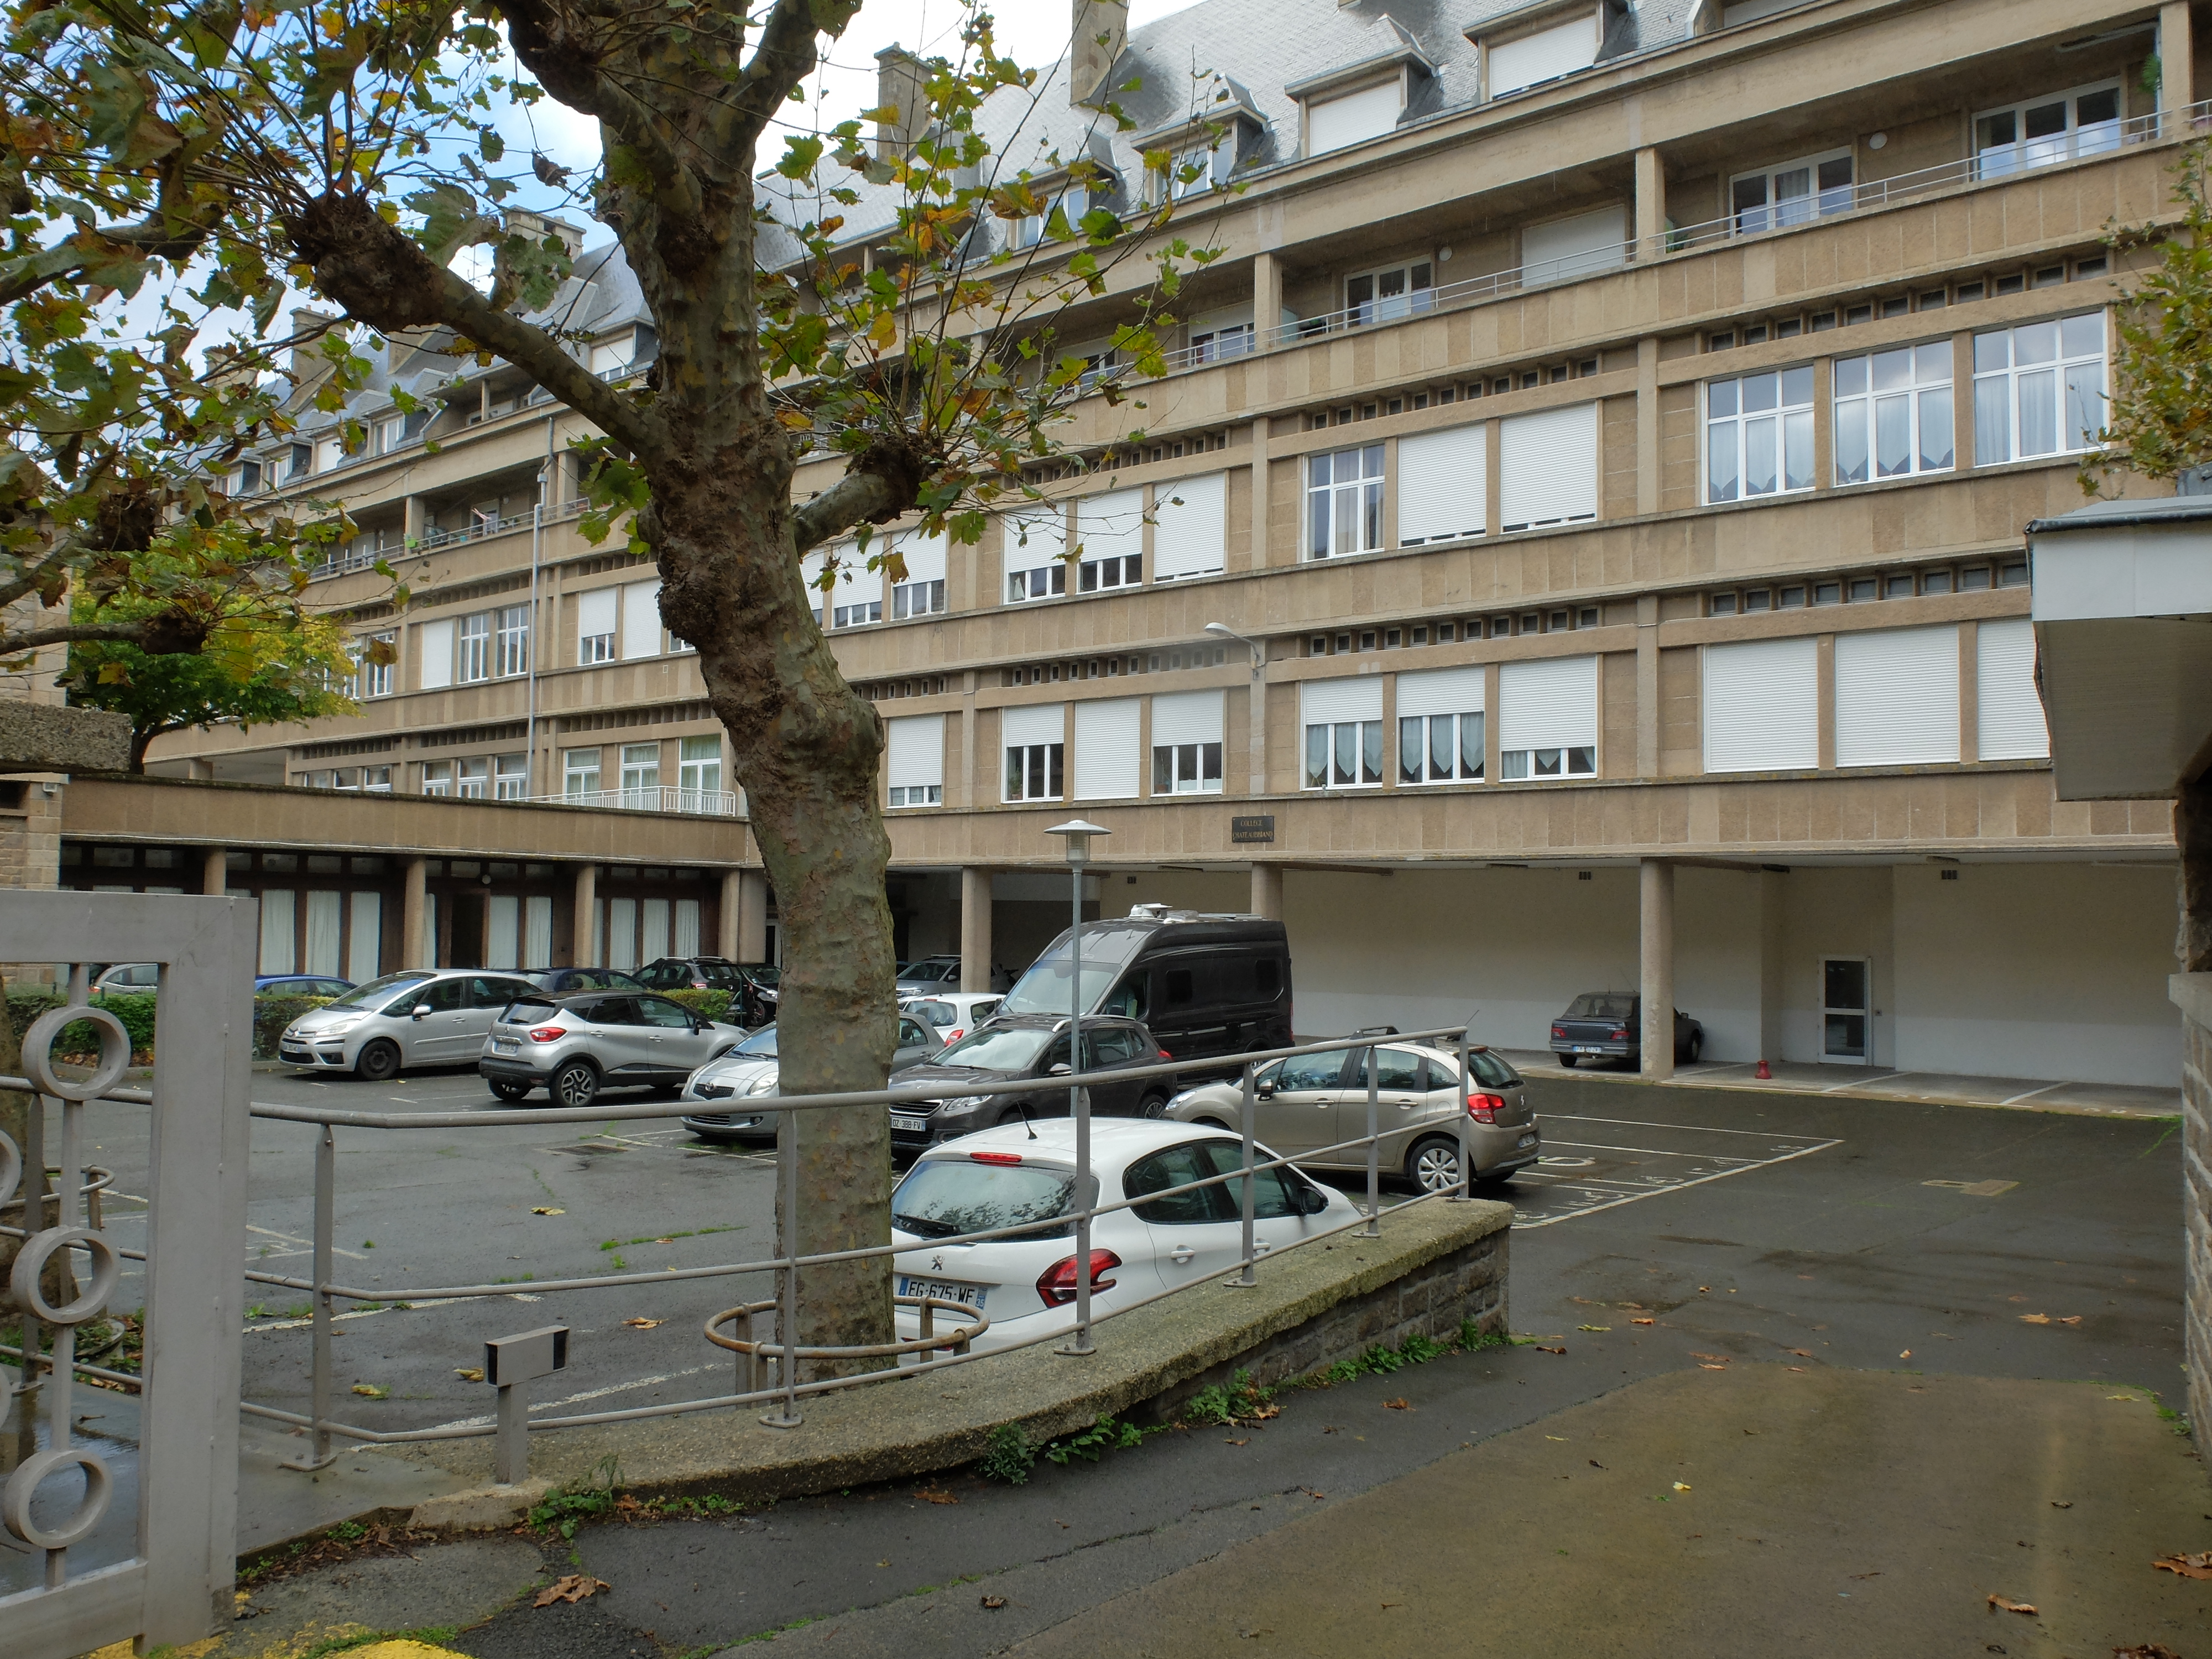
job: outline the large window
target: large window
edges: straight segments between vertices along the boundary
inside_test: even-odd
[[[1145,510],[1142,489],[1127,489],[1082,498],[1077,504],[1077,533],[1079,544],[1079,592],[1086,592],[1139,585],[1142,582],[1142,556]]]
[[[1309,556],[1316,559],[1372,551],[1382,545],[1384,464],[1384,447],[1380,444],[1309,457],[1307,504]]]
[[[1225,560],[1225,475],[1212,473],[1154,487],[1154,582],[1222,572]]]
[[[1706,383],[1706,501],[1718,503],[1813,488],[1813,370],[1805,367]]]
[[[2102,313],[2094,312],[1975,337],[1974,389],[1976,464],[1982,465],[2084,452],[2093,447],[2105,422],[2105,323]]]
[[[657,792],[659,785],[661,745],[657,742],[623,744],[621,749],[620,788],[624,798],[623,805],[632,807],[650,805],[641,798],[647,790]]]
[[[424,762],[422,769],[422,792],[425,796],[443,797],[450,796],[453,792],[453,763],[449,760]]]
[[[494,777],[494,797],[502,800],[520,800],[526,798],[528,791],[529,756],[526,753],[512,753],[495,757]]]
[[[455,793],[461,798],[483,799],[489,793],[490,763],[487,757],[459,760],[456,764]]]
[[[946,608],[946,543],[944,536],[925,536],[911,531],[899,536],[895,548],[904,562],[904,577],[892,586],[892,614],[894,620],[903,620],[945,611]]]
[[[1402,112],[1404,100],[1401,77],[1393,76],[1390,80],[1333,96],[1311,100],[1306,106],[1307,130],[1306,155],[1316,155],[1381,136],[1394,130]]]
[[[608,586],[582,592],[578,599],[578,663],[585,666],[612,661],[615,656],[618,615],[618,588]]]
[[[1152,714],[1152,793],[1156,795],[1221,792],[1223,782],[1224,694],[1217,690],[1154,696]]]
[[[1975,122],[1976,164],[1979,177],[1992,178],[2118,149],[2121,143],[2120,87],[2115,81],[2070,90],[1979,114]]]
[[[1063,704],[1008,708],[1002,714],[1002,739],[1004,752],[1005,800],[1012,802],[1061,799],[1065,793],[1065,715]]]
[[[1799,160],[1731,179],[1730,200],[1734,231],[1746,234],[1808,222],[1820,215],[1848,210],[1853,204],[1853,157],[1849,150]]]
[[[1952,349],[1948,339],[1837,361],[1834,367],[1836,482],[1840,484],[1951,470],[1954,465]]]
[[[1080,222],[1089,209],[1089,191],[1085,185],[1066,183],[1048,196],[1039,195],[1042,211],[1015,219],[1011,240],[1014,249],[1031,248],[1049,239],[1081,237]],[[1065,215],[1064,227],[1052,222],[1054,213]]]
[[[1482,781],[1485,776],[1486,670],[1478,665],[1400,675],[1396,684],[1399,781],[1402,785]]]
[[[886,721],[888,804],[892,809],[942,805],[945,718],[942,714],[894,719]]]
[[[716,735],[684,738],[679,740],[679,787],[684,796],[684,810],[695,811],[704,810],[700,797],[721,792],[723,769],[720,738]]]
[[[1074,768],[1073,799],[1082,800],[1132,798],[1138,794],[1141,761],[1139,741],[1141,700],[1135,696],[1080,701],[1074,705]]]
[[[658,580],[627,584],[622,589],[622,655],[626,660],[661,654],[663,629],[658,600],[661,582]]]
[[[596,794],[602,789],[601,748],[595,746],[563,750],[563,795],[572,797]]]
[[[1706,646],[1703,655],[1703,769],[1709,773],[1751,772],[1813,769],[1818,765],[1818,648],[1815,638],[1807,635]]]
[[[530,606],[525,605],[503,607],[496,614],[494,663],[494,674],[502,677],[523,674],[529,669]]]
[[[1499,507],[1503,530],[1510,532],[1594,519],[1597,510],[1599,438],[1597,404],[1588,403],[1506,417],[1500,423]]]
[[[1978,759],[1985,761],[2048,757],[2051,749],[2042,703],[2035,684],[2036,647],[2029,617],[1983,620],[1977,626],[1977,663]]]
[[[1006,574],[1008,602],[1064,595],[1066,590],[1066,532],[1064,511],[1059,507],[1040,507],[1007,514],[1003,520],[1002,563]]]
[[[1960,704],[1959,629],[1954,625],[1839,634],[1836,638],[1834,659],[1835,763],[1839,768],[1954,763],[1960,759]]]
[[[1486,39],[1483,43],[1489,59],[1487,69],[1488,95],[1493,98],[1589,67],[1595,63],[1600,41],[1595,20],[1586,15],[1532,34],[1492,46]]]
[[[462,684],[482,681],[490,677],[491,612],[482,612],[459,619],[457,641],[456,678]]]
[[[1304,744],[1303,787],[1310,790],[1379,787],[1383,781],[1383,735],[1381,678],[1373,675],[1354,678],[1305,682],[1301,688],[1301,710]]]
[[[371,647],[380,644],[389,649],[396,645],[397,631],[386,631],[362,637],[357,643],[356,658],[357,667],[356,696],[362,700],[392,696],[394,690],[394,664],[391,661],[378,662],[370,659],[368,653]]]
[[[1423,261],[1353,276],[1346,280],[1346,299],[1348,322],[1353,325],[1391,320],[1431,309],[1433,299],[1432,266]]]
[[[1595,775],[1597,720],[1597,659],[1592,656],[1509,662],[1500,667],[1499,778],[1509,781]]]
[[[1488,516],[1486,422],[1408,435],[1400,440],[1398,449],[1397,528],[1399,545],[1407,547],[1485,534]]]

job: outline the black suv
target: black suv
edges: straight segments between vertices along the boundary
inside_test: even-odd
[[[779,969],[770,964],[740,964],[719,957],[697,957],[690,958],[662,957],[635,971],[637,982],[651,990],[715,989],[731,993],[730,1016],[751,1028],[775,1018]]]
[[[1071,1072],[1067,1016],[1000,1016],[942,1051],[935,1059],[892,1075],[893,1085],[940,1085],[946,1092],[939,1100],[891,1107],[892,1144],[896,1150],[919,1152],[933,1143],[1025,1118],[1066,1116],[1069,1111],[1068,1087],[1060,1080]],[[1105,1071],[1157,1063],[1166,1059],[1143,1024],[1133,1019],[1103,1016],[1083,1019],[1084,1071]],[[1174,1086],[1172,1079],[1155,1078],[1096,1085],[1091,1091],[1092,1111],[1098,1115],[1160,1117]],[[1031,1079],[1037,1086],[1024,1091],[986,1096],[962,1094],[961,1085]]]

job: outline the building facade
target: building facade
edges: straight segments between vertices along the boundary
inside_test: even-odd
[[[1446,7],[1423,0],[1207,0],[1131,35],[1105,0],[1076,0],[1075,51],[1036,96],[1041,185],[1060,154],[1100,160],[1094,203],[1182,192],[1176,231],[1223,250],[1185,289],[1170,374],[1136,388],[1142,410],[1082,401],[1034,501],[964,547],[902,532],[903,580],[848,564],[823,598],[822,625],[888,724],[884,786],[901,955],[949,951],[1018,969],[1061,923],[1066,882],[1046,826],[1077,810],[1111,829],[1095,899],[1277,913],[1291,926],[1303,1032],[1475,1018],[1492,1042],[1532,1047],[1576,992],[1639,986],[1704,1022],[1710,1055],[2170,1085],[2181,1066],[2171,972],[2174,848],[2167,802],[2058,800],[2036,686],[2021,527],[2079,502],[2078,465],[2101,422],[2118,264],[2106,228],[2171,216],[2168,167],[2209,116],[2191,7],[2074,0],[1868,0]],[[258,891],[295,890],[294,953],[366,969],[349,895],[379,884],[376,960],[641,959],[667,950],[767,951],[769,905],[693,655],[661,626],[652,568],[581,534],[567,440],[579,427],[507,368],[475,368],[401,342],[356,403],[365,451],[308,426],[233,484],[274,496],[342,494],[361,529],[314,591],[398,659],[361,672],[362,715],[298,730],[165,739],[155,770],[238,786],[131,807],[71,794],[63,881],[166,844],[222,850]],[[556,305],[603,374],[640,374],[656,348],[628,271],[600,247]],[[267,862],[314,848],[261,824],[324,811],[353,857],[401,860],[343,888]],[[1058,325],[1098,356],[1139,302],[1138,260]],[[977,238],[1042,261],[1067,258],[1037,221],[988,222]],[[469,387],[427,424],[391,401],[460,373]],[[412,884],[448,895],[414,933],[386,921]],[[1147,176],[1144,153],[1200,156],[1197,183]],[[225,800],[191,835],[161,827],[182,799]],[[864,251],[889,211],[872,196],[848,233]],[[395,612],[380,556],[413,591]],[[465,839],[420,816],[470,812]],[[1115,95],[1134,131],[1091,106]]]

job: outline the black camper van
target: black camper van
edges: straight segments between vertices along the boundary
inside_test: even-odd
[[[1249,915],[1177,911],[1155,905],[1139,905],[1126,916],[1085,922],[1081,931],[1080,966],[1084,1012],[1132,1017],[1145,1023],[1162,1048],[1178,1060],[1287,1046],[1292,1042],[1291,963],[1284,923]],[[1065,1014],[1070,1012],[1070,934],[1064,932],[1024,974],[1001,1005],[1001,1013]]]

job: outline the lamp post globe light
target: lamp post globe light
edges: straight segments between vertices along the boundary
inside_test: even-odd
[[[1080,971],[1084,872],[1091,860],[1093,839],[1112,833],[1105,828],[1079,818],[1048,829],[1047,833],[1061,837],[1072,880],[1072,921],[1070,938],[1070,1111],[1074,1123],[1078,1176],[1087,1183],[1079,1195],[1081,1206],[1077,1221],[1077,1314],[1074,1338],[1059,1352],[1084,1356],[1094,1352],[1091,1333],[1091,1225],[1097,1193],[1087,1181],[1091,1170],[1089,1093],[1077,1082],[1084,1066],[1081,1036],[1083,1006]]]
[[[1257,642],[1237,632],[1224,623],[1217,621],[1206,623],[1202,631],[1207,635],[1231,640],[1246,646],[1252,653],[1252,672],[1255,680],[1260,677],[1266,653]]]

